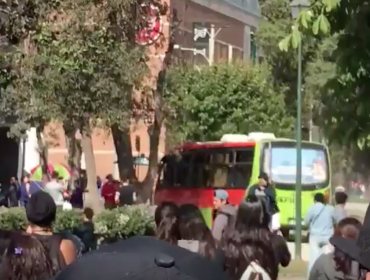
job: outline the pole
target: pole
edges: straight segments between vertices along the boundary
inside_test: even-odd
[[[215,36],[216,36],[215,32],[215,28],[213,24],[212,23],[210,27],[209,38],[209,54],[208,61],[210,66],[213,65],[214,59],[215,40]]]
[[[296,157],[297,161],[296,166],[296,212],[296,219],[295,242],[295,258],[299,261],[301,258],[301,245],[302,223],[301,203],[302,193],[302,159],[301,161],[302,155],[301,145],[302,143],[302,127],[301,123],[302,107],[302,62],[301,45],[301,41],[298,46],[298,67],[297,90],[297,110],[296,131],[297,153]]]

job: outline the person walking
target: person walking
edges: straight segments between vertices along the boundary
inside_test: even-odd
[[[263,200],[266,205],[267,212],[272,216],[280,211],[279,210],[276,201],[276,194],[275,189],[271,186],[269,178],[267,174],[268,173],[263,172],[259,175],[258,179],[259,179],[258,183],[250,187],[249,190],[248,194],[257,196],[258,197]]]
[[[25,208],[31,196],[37,193],[38,192],[43,191],[43,188],[39,182],[33,181],[31,179],[29,174],[25,174],[23,178],[23,182],[20,186],[19,191],[19,197],[20,205]]]
[[[53,171],[51,175],[51,180],[47,183],[46,184],[44,189],[47,193],[51,194],[50,195],[53,199],[56,205],[62,207],[64,203],[64,199],[63,192],[65,189],[63,185],[60,181],[59,178],[59,174],[55,171]]]
[[[349,215],[348,214],[345,208],[346,203],[348,198],[348,195],[344,192],[340,191],[335,193],[335,200],[336,204],[334,208],[334,216],[336,223],[345,218]]]
[[[304,224],[309,227],[309,244],[310,248],[308,268],[308,274],[309,276],[312,267],[315,262],[320,255],[325,252],[326,249],[329,244],[329,238],[333,235],[334,231],[334,226],[336,223],[334,215],[334,208],[330,205],[326,205],[324,194],[320,193],[316,193],[314,196],[314,204],[310,206],[304,219]]]
[[[20,185],[18,180],[15,176],[10,178],[10,185],[8,193],[8,197],[9,207],[18,207],[19,205],[19,199],[18,194],[19,196],[19,191]]]
[[[212,234],[216,241],[220,241],[222,237],[224,231],[228,225],[230,221],[236,214],[236,208],[228,202],[229,195],[227,191],[223,189],[217,189],[214,193],[214,199],[213,203],[216,214],[213,225],[212,230]]]
[[[104,199],[104,205],[106,209],[112,209],[116,207],[116,192],[118,188],[117,184],[114,180],[113,176],[110,173],[106,178],[107,181],[106,182],[102,187],[101,191],[101,195]]]

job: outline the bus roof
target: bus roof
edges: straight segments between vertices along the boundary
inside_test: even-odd
[[[180,145],[179,149],[184,150],[206,149],[230,148],[241,148],[254,147],[258,141],[259,143],[278,142],[289,142],[287,143],[297,142],[293,139],[282,138],[278,138],[276,139],[265,140],[257,141],[235,142],[209,141],[211,142],[195,142],[185,143],[181,145]],[[303,141],[302,142],[302,143],[320,146],[325,146],[322,144],[317,142]]]

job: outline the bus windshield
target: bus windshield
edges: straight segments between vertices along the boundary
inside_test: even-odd
[[[162,177],[160,184],[161,188],[176,187],[202,187],[225,188],[247,188],[252,172],[254,151],[254,147],[249,147],[245,148],[221,148],[199,149],[190,150],[182,152],[179,156],[169,156],[164,162]]]
[[[329,179],[329,170],[328,155],[326,150],[323,146],[307,144],[303,143],[302,146],[302,185],[327,186]],[[273,143],[271,148],[270,171],[272,182],[279,184],[296,184],[296,147],[290,146],[280,145]]]

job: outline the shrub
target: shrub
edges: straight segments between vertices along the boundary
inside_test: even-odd
[[[107,243],[115,241],[119,239],[125,239],[134,235],[152,234],[154,227],[154,222],[153,217],[149,210],[149,207],[145,205],[135,205],[133,206],[127,206],[110,210],[105,210],[94,217],[95,232],[99,239],[100,243]],[[0,212],[0,228],[6,230],[25,230],[27,225],[27,220],[24,208],[12,208]],[[69,211],[63,211],[58,209],[56,220],[53,225],[53,230],[56,232],[62,232],[66,230],[72,230],[80,226],[82,222],[82,211],[77,209]]]
[[[154,222],[153,217],[150,212],[148,206],[142,205],[136,205],[134,206],[126,206],[119,208],[111,210],[106,210],[97,216],[94,221],[95,227],[95,232],[99,238],[98,243],[104,242],[113,242],[119,239],[125,239],[131,236],[138,235],[152,234],[154,227]]]

